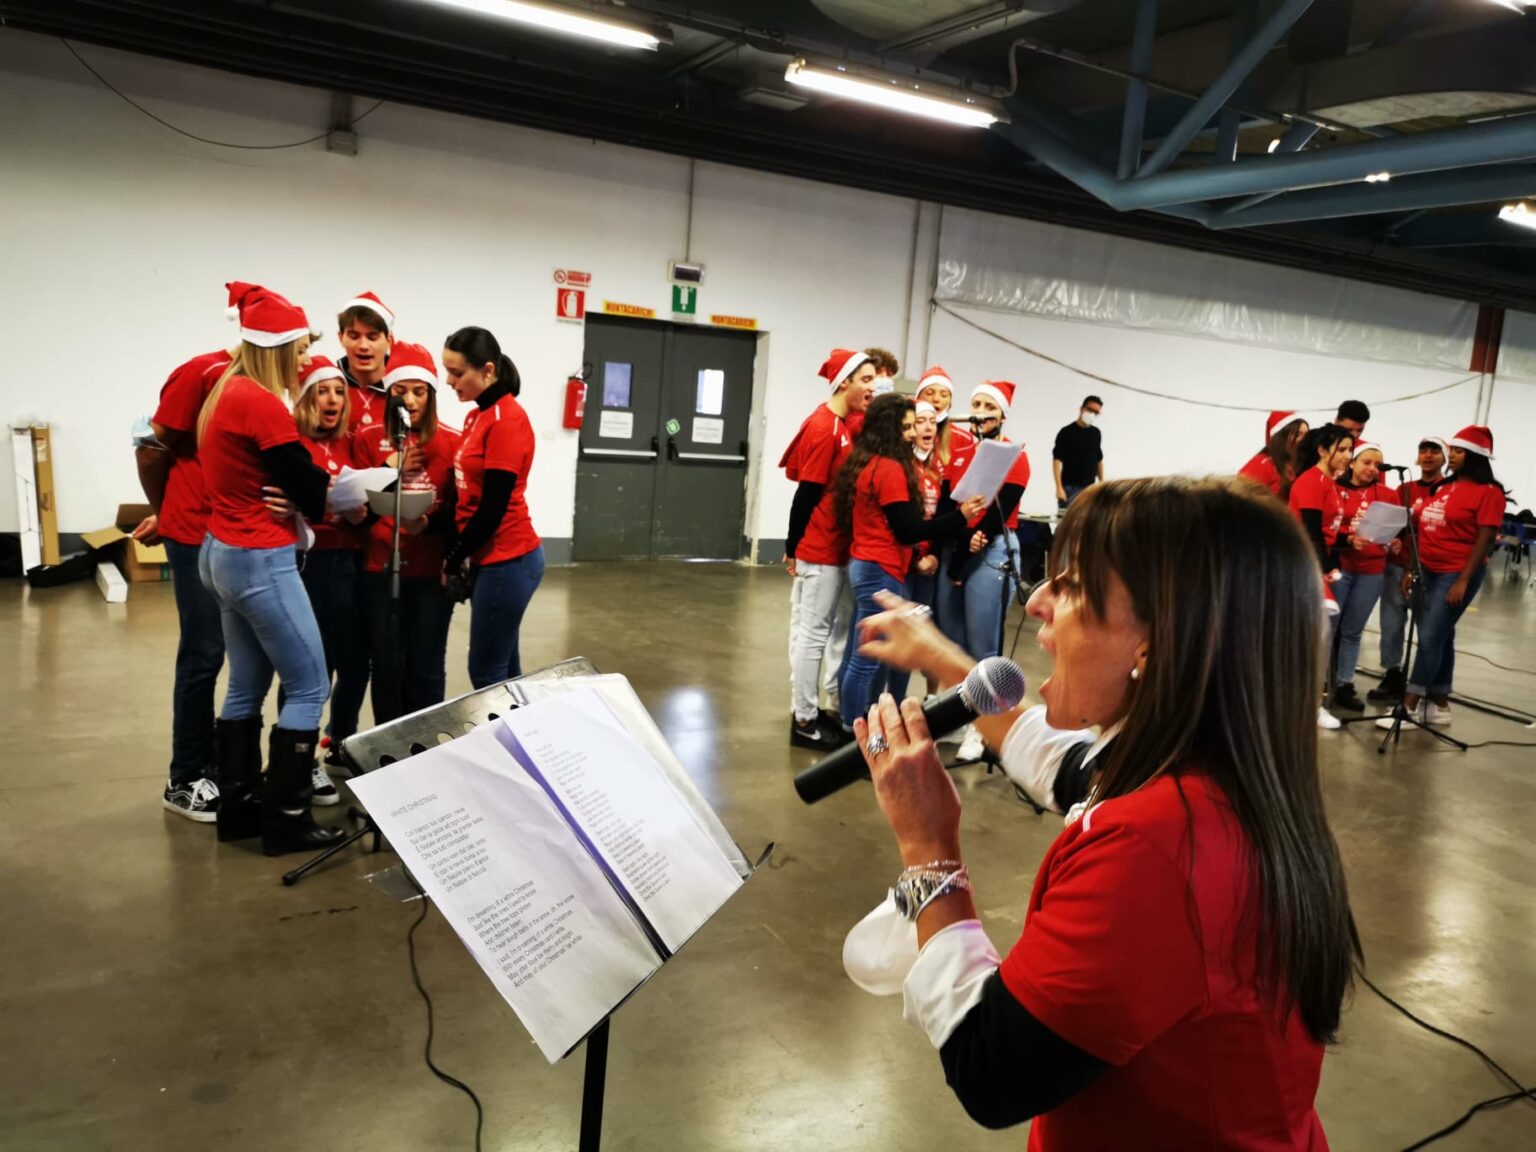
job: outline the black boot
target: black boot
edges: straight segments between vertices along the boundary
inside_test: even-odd
[[[217,836],[220,843],[252,838],[261,834],[261,761],[260,738],[264,722],[258,718],[216,721],[216,780],[221,794],[217,820]]]
[[[1402,668],[1392,668],[1387,670],[1378,686],[1367,693],[1367,699],[1372,702],[1396,701],[1401,699],[1406,687],[1405,677]]]
[[[269,761],[262,792],[261,831],[264,854],[278,855],[290,852],[322,849],[345,837],[344,830],[321,826],[314,821],[309,807],[313,788],[313,773],[318,737],[318,731],[298,731],[276,727],[271,730]]]

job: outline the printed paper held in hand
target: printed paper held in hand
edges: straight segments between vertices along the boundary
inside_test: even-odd
[[[989,502],[995,498],[1023,447],[1020,443],[1004,443],[994,440],[984,440],[979,444],[978,451],[964,475],[954,489],[950,497],[958,504],[976,496],[984,496]]]
[[[344,466],[338,475],[327,496],[327,507],[333,513],[345,513],[362,507],[368,503],[368,491],[382,489],[393,483],[397,476],[396,469],[383,467],[356,469]]]
[[[649,977],[742,885],[745,870],[728,836],[691,784],[665,772],[620,717],[633,693],[621,677],[618,684],[586,685],[530,703],[453,741],[354,779],[353,790],[552,1064],[566,1054]]]
[[[1368,506],[1354,532],[1354,536],[1373,544],[1384,545],[1395,539],[1407,524],[1408,514],[1403,506],[1376,500]]]

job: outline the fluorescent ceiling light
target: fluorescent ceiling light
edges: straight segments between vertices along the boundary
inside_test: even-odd
[[[1530,0],[1492,0],[1493,3],[1519,13],[1523,14],[1527,8],[1533,6]]]
[[[1267,147],[1267,152],[1271,154],[1275,153],[1278,149],[1280,145],[1280,140],[1278,137],[1271,140]]]
[[[1504,205],[1498,212],[1499,219],[1527,228],[1536,229],[1536,209],[1526,202],[1517,202]]]
[[[1390,172],[1383,171],[1377,173],[1369,174],[1364,177],[1365,182],[1372,183],[1382,183],[1389,182],[1391,178]]]
[[[623,47],[656,50],[662,38],[657,33],[639,26],[620,23],[579,10],[521,0],[431,0],[436,3],[561,33],[588,38]]]
[[[826,94],[909,114],[963,126],[985,128],[1002,118],[993,109],[956,92],[956,98],[934,96],[921,91],[912,81],[859,76],[838,68],[812,65],[802,58],[791,61],[784,77],[789,83]]]

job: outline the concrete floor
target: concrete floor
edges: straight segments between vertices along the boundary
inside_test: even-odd
[[[410,983],[404,935],[417,910],[366,878],[396,861],[359,855],[291,890],[277,882],[292,860],[270,860],[160,809],[175,633],[170,586],[134,586],[128,605],[105,605],[91,584],[32,594],[10,581],[0,589],[0,692],[7,724],[1,789],[0,1148],[42,1152],[120,1149],[471,1149],[473,1109],[423,1068],[424,1011]],[[882,894],[898,864],[866,785],[808,809],[791,792],[790,775],[813,757],[787,747],[786,578],[778,569],[652,563],[551,569],[524,628],[525,667],[580,653],[630,677],[748,856],[775,840],[775,860],[614,1021],[605,1146],[613,1150],[1022,1148],[1024,1132],[989,1133],[972,1126],[945,1088],[937,1058],[892,1001],[865,996],[843,977],[842,935]],[[1371,730],[1322,735],[1328,797],[1373,978],[1429,1020],[1474,1040],[1528,1081],[1536,1078],[1536,836],[1536,750],[1489,748],[1459,754],[1411,732],[1396,753],[1379,758]],[[581,1086],[579,1058],[551,1069],[435,911],[418,936],[423,974],[437,1007],[437,1061],[476,1088],[486,1104],[486,1149],[574,1148]],[[1418,1029],[1360,988],[1325,1066],[1319,1108],[1335,1149],[1398,1149],[1502,1088],[1474,1056]],[[1061,824],[1032,815],[998,778],[962,769],[967,853],[987,927],[1003,949],[1016,937],[1036,864]],[[1461,649],[1536,669],[1536,592],[1493,578],[1463,625]],[[1482,1114],[1443,1148],[1501,1150],[1536,1146],[1536,1105]],[[1463,658],[1462,690],[1531,710],[1536,680]],[[1536,741],[1522,726],[1457,709],[1457,736]],[[466,691],[467,612],[458,613],[451,648],[449,693]],[[1033,680],[1043,663],[1027,634],[1020,648]]]

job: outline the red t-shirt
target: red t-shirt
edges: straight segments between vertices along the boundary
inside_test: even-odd
[[[806,419],[785,451],[779,463],[787,478],[793,483],[808,482],[823,485],[824,490],[795,551],[795,559],[810,563],[842,566],[849,554],[849,539],[837,524],[834,508],[834,481],[852,446],[854,416],[862,426],[862,414],[851,414],[847,422],[823,403]]]
[[[1205,1149],[1324,1152],[1328,1145],[1314,1106],[1324,1051],[1294,1010],[1281,1025],[1277,1001],[1258,992],[1254,964],[1259,892],[1251,848],[1220,787],[1201,772],[1161,776],[1135,792],[1097,805],[1059,835],[1038,870],[1022,935],[1001,965],[1001,980],[1024,1008],[1060,1037],[1111,1066],[1084,1089],[1032,1122],[1028,1147],[1035,1152],[1106,1152]]]
[[[271,548],[295,545],[297,536],[293,520],[275,520],[263,501],[262,488],[274,483],[260,456],[261,451],[301,439],[285,403],[249,377],[230,377],[209,419],[199,448],[210,507],[208,530],[219,542],[243,548]]]
[[[371,387],[364,387],[348,382],[349,407],[348,430],[354,433],[361,427],[366,431],[383,426],[388,395]]]
[[[1273,461],[1266,449],[1262,449],[1240,469],[1238,475],[1255,481],[1277,496],[1281,495],[1283,484],[1281,476]]]
[[[205,398],[232,361],[228,351],[220,350],[195,357],[173,371],[162,387],[153,423],[182,434],[179,443],[171,450],[172,462],[159,515],[158,530],[163,537],[186,545],[199,546],[207,532],[208,506],[201,465],[198,461],[196,431],[198,420]]]
[[[887,457],[874,457],[865,465],[856,482],[853,507],[850,558],[875,563],[896,580],[905,581],[912,562],[913,547],[899,543],[891,529],[883,511],[885,504],[906,503],[910,500],[906,471],[901,463]]]
[[[1355,535],[1361,520],[1372,503],[1399,504],[1399,499],[1395,491],[1378,481],[1366,488],[1340,487],[1343,524],[1351,538]],[[1387,545],[1366,544],[1362,547],[1345,549],[1340,555],[1341,566],[1344,570],[1361,574],[1378,574],[1384,572],[1388,553]]]
[[[1314,466],[1296,478],[1290,490],[1289,507],[1299,521],[1303,510],[1315,510],[1322,512],[1322,528],[1325,545],[1330,548],[1335,545],[1343,522],[1343,506],[1338,483]]]
[[[951,458],[944,475],[952,491],[967,471],[978,449],[978,441],[968,434],[964,439],[956,438],[951,440]],[[1004,480],[1004,485],[1016,485],[1026,490],[1032,473],[1027,452],[1022,448]],[[1016,505],[1006,521],[1007,529],[1016,529],[1018,524],[1018,509]],[[999,443],[1013,443],[1006,437],[999,437]],[[979,524],[987,513],[983,513],[972,525]]]
[[[424,470],[406,474],[403,491],[432,490],[438,495],[429,515],[435,514],[454,484],[454,460],[461,442],[461,433],[440,424],[431,439],[423,446]],[[430,530],[414,536],[401,533],[401,571],[403,577],[436,579],[440,576],[448,543],[445,533]],[[386,516],[374,520],[369,531],[364,567],[369,572],[388,571],[393,549],[394,517]],[[359,467],[385,467],[395,447],[379,427],[371,435],[363,433],[358,440]],[[419,443],[416,433],[410,433],[409,444]]]
[[[1418,515],[1420,561],[1425,569],[1437,573],[1460,572],[1471,555],[1479,528],[1488,527],[1498,529],[1502,524],[1506,501],[1505,493],[1496,485],[1452,478],[1423,503]]]
[[[470,411],[454,458],[454,478],[457,490],[456,524],[461,531],[480,504],[486,469],[510,471],[517,477],[507,510],[490,541],[472,559],[481,566],[511,560],[531,552],[542,543],[532,524],[524,494],[535,451],[534,435],[526,412],[514,397],[506,392],[487,408]]]
[[[924,520],[931,520],[936,514],[938,502],[942,494],[943,478],[944,473],[935,448],[926,461],[922,460],[915,461]],[[915,546],[915,558],[930,555],[934,550],[934,546],[928,542],[921,542]]]
[[[353,437],[345,434],[319,439],[310,439],[300,436],[315,464],[325,470],[334,481],[344,467],[357,467]],[[360,551],[364,540],[364,529],[362,525],[351,525],[339,516],[328,514],[324,520],[310,525],[315,537],[311,551],[334,550]]]

